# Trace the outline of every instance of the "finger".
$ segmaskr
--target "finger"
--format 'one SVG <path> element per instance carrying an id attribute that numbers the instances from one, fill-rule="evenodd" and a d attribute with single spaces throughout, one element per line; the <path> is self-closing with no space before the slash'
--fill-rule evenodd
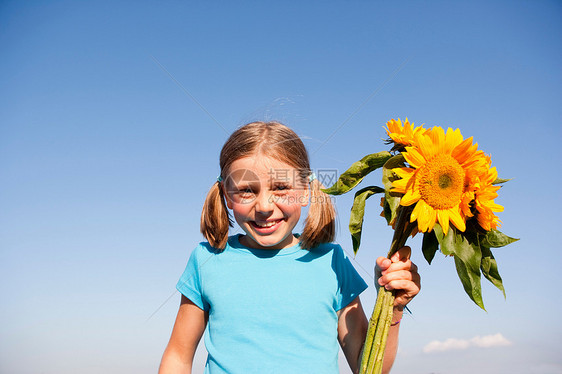
<path id="1" fill-rule="evenodd" d="M 377 289 L 381 286 L 380 285 L 379 280 L 383 272 L 384 271 L 391 265 L 391 261 L 388 259 L 384 257 L 380 257 L 376 259 L 375 274 L 375 282 L 374 282 Z"/>
<path id="2" fill-rule="evenodd" d="M 380 256 L 382 257 L 378 257 L 376 261 L 377 266 L 383 270 L 386 270 L 392 263 L 390 259 Z"/>
<path id="3" fill-rule="evenodd" d="M 418 273 L 418 268 L 416 264 L 412 262 L 411 261 L 410 271 L 416 273 Z"/>
<path id="4" fill-rule="evenodd" d="M 387 258 L 383 257 L 379 257 L 376 261 L 375 272 L 376 276 L 378 277 L 392 265 L 391 261 Z"/>
<path id="5" fill-rule="evenodd" d="M 378 285 L 387 288 L 388 284 L 389 289 L 400 290 L 406 290 L 406 291 L 417 288 L 419 290 L 421 287 L 421 279 L 419 274 L 405 271 L 396 274 L 386 275 L 378 279 Z M 403 285 L 402 281 L 411 282 L 413 283 L 413 285 L 409 283 L 405 284 L 405 288 L 399 288 Z"/>
<path id="6" fill-rule="evenodd" d="M 402 280 L 394 280 L 388 283 L 384 286 L 387 290 L 391 291 L 392 290 L 396 290 L 401 292 L 409 297 L 414 297 L 419 292 L 420 288 L 414 281 L 410 280 L 400 279 Z"/>
<path id="7" fill-rule="evenodd" d="M 407 270 L 401 270 L 389 273 L 388 273 L 380 277 L 378 281 L 381 286 L 383 286 L 392 281 L 399 280 L 404 280 L 413 281 L 419 277 L 418 273 L 413 273 Z"/>
<path id="8" fill-rule="evenodd" d="M 394 280 L 384 285 L 384 288 L 390 291 L 394 291 L 397 296 L 407 295 L 409 297 L 413 297 L 418 294 L 421 289 L 421 285 L 419 280 L 415 276 L 413 280 L 403 280 L 405 279 L 398 280 Z M 382 285 L 378 287 L 383 287 Z"/>
<path id="9" fill-rule="evenodd" d="M 384 271 L 382 271 L 382 274 L 386 274 L 392 272 L 402 270 L 406 270 L 414 272 L 417 272 L 418 268 L 414 263 L 409 260 L 408 260 L 404 262 L 401 261 L 393 263 Z"/>
<path id="10" fill-rule="evenodd" d="M 391 257 L 392 262 L 405 261 L 409 259 L 411 255 L 411 249 L 409 246 L 405 246 L 401 248 Z"/>

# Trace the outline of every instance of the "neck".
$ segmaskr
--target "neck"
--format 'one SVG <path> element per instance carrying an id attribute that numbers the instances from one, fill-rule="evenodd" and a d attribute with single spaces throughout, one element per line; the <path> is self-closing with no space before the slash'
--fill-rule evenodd
<path id="1" fill-rule="evenodd" d="M 250 248 L 268 250 L 278 250 L 291 247 L 299 243 L 299 239 L 292 234 L 288 236 L 280 242 L 274 245 L 270 246 L 262 246 L 258 243 L 252 238 L 248 235 L 242 235 L 239 239 L 240 244 Z"/>

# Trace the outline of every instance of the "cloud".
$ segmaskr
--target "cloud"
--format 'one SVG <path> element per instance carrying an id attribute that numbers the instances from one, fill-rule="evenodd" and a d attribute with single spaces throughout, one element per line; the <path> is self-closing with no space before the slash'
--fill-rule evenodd
<path id="1" fill-rule="evenodd" d="M 483 348 L 495 347 L 504 346 L 508 346 L 512 344 L 511 342 L 504 337 L 501 333 L 498 333 L 494 335 L 481 336 L 483 337 L 477 336 L 471 339 L 471 343 L 475 346 Z"/>
<path id="2" fill-rule="evenodd" d="M 508 346 L 512 344 L 509 340 L 504 337 L 500 332 L 494 335 L 477 336 L 467 340 L 461 339 L 450 338 L 444 341 L 432 341 L 423 348 L 423 352 L 426 353 L 440 352 L 454 350 L 463 350 L 472 347 L 489 348 L 493 347 Z"/>
<path id="3" fill-rule="evenodd" d="M 467 340 L 463 340 L 451 338 L 442 342 L 440 341 L 433 341 L 426 345 L 423 349 L 423 353 L 439 352 L 451 350 L 460 350 L 468 348 L 470 346 L 470 342 Z"/>

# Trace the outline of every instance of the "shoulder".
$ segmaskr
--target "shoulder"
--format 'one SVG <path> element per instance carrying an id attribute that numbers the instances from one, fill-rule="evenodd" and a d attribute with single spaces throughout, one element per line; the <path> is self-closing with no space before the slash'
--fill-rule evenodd
<path id="1" fill-rule="evenodd" d="M 320 254 L 332 254 L 332 256 L 341 257 L 345 257 L 345 254 L 343 248 L 339 244 L 331 242 L 327 243 L 322 243 L 315 247 L 310 249 L 311 252 L 319 253 Z"/>
<path id="2" fill-rule="evenodd" d="M 308 250 L 311 256 L 318 258 L 323 258 L 327 260 L 329 259 L 333 265 L 345 262 L 349 260 L 343 248 L 337 243 L 330 242 L 328 243 L 323 243 L 319 245 Z"/>
<path id="3" fill-rule="evenodd" d="M 191 256 L 195 256 L 195 257 L 199 258 L 203 256 L 205 257 L 209 257 L 209 255 L 216 255 L 227 252 L 230 252 L 239 245 L 238 239 L 237 235 L 229 236 L 225 249 L 220 249 L 212 246 L 209 242 L 205 241 L 200 242 L 193 250 Z"/>
<path id="4" fill-rule="evenodd" d="M 209 257 L 221 252 L 219 249 L 213 247 L 210 243 L 204 241 L 197 244 L 190 254 L 189 259 L 190 262 L 200 263 L 202 261 L 209 258 Z"/>
<path id="5" fill-rule="evenodd" d="M 205 241 L 198 243 L 196 247 L 193 249 L 192 254 L 193 255 L 199 256 L 203 254 L 212 253 L 216 253 L 218 250 L 216 248 L 212 247 L 210 243 L 209 243 Z"/>
<path id="6" fill-rule="evenodd" d="M 337 273 L 343 273 L 356 272 L 354 267 L 352 263 L 352 254 L 351 256 L 344 250 L 340 244 L 334 243 L 325 243 L 314 248 L 314 250 L 322 252 L 327 256 L 324 257 L 330 258 L 332 267 Z"/>

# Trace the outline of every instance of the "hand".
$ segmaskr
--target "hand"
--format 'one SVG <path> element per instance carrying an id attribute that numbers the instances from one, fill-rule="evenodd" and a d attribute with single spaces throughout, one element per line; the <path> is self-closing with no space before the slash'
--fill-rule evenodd
<path id="1" fill-rule="evenodd" d="M 388 290 L 395 290 L 395 295 L 394 308 L 402 311 L 407 304 L 419 293 L 421 286 L 420 277 L 417 271 L 418 269 L 414 263 L 410 261 L 411 249 L 406 246 L 397 251 L 390 259 L 383 257 L 379 257 L 376 261 L 375 275 L 377 279 L 376 286 L 384 287 Z"/>

